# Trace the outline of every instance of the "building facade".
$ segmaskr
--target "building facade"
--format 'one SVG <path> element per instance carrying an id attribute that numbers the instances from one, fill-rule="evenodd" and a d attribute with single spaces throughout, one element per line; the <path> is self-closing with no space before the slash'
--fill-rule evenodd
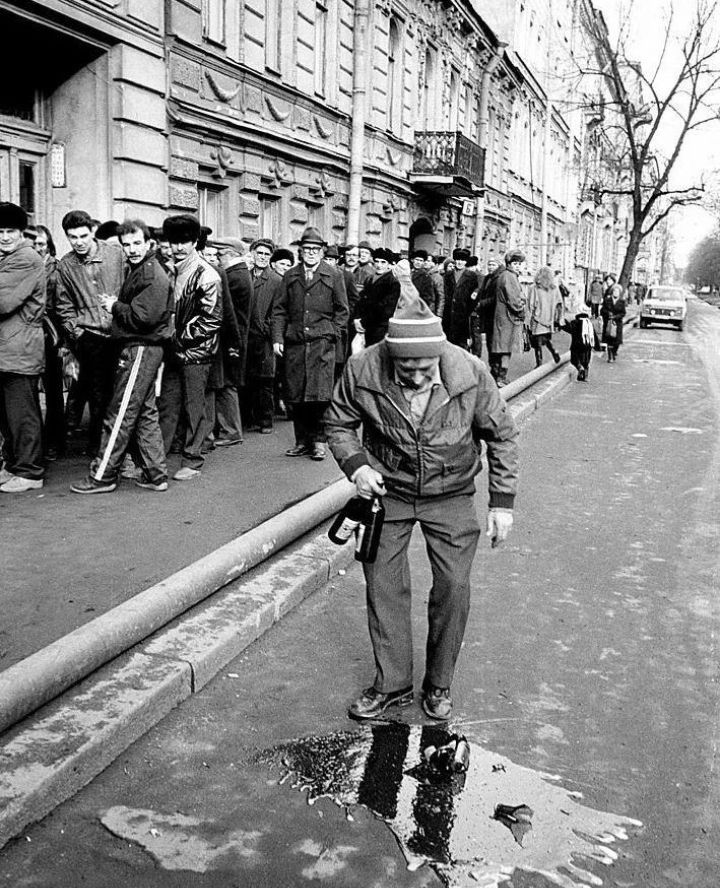
<path id="1" fill-rule="evenodd" d="M 591 166 L 601 163 L 605 146 L 591 107 L 579 107 L 570 75 L 583 33 L 579 17 L 593 13 L 588 0 L 41 0 L 0 0 L 0 23 L 8 47 L 0 92 L 0 199 L 16 200 L 57 235 L 64 212 L 80 206 L 100 220 L 137 215 L 156 225 L 170 212 L 194 212 L 217 233 L 252 238 L 261 235 L 290 245 L 307 225 L 316 225 L 335 244 L 363 238 L 403 250 L 418 246 L 446 254 L 456 246 L 466 246 L 482 259 L 517 245 L 526 251 L 531 269 L 547 262 L 582 281 L 595 268 L 616 268 L 624 224 L 622 207 L 593 199 Z"/>

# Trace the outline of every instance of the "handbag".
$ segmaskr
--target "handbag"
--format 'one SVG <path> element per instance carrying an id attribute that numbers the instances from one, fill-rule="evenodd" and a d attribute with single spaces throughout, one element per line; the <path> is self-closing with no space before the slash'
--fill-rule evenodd
<path id="1" fill-rule="evenodd" d="M 615 338 L 617 335 L 617 322 L 613 319 L 609 319 L 607 324 L 606 331 L 606 336 Z"/>

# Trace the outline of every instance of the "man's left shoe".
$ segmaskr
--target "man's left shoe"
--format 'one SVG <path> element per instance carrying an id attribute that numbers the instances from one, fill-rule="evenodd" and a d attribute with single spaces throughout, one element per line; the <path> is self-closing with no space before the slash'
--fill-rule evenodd
<path id="1" fill-rule="evenodd" d="M 187 467 L 181 467 L 173 476 L 173 480 L 180 481 L 188 481 L 198 477 L 202 471 Z"/>
<path id="2" fill-rule="evenodd" d="M 117 487 L 117 482 L 113 481 L 108 482 L 98 481 L 91 477 L 86 478 L 71 485 L 71 492 L 78 494 L 100 494 L 113 492 Z"/>
<path id="3" fill-rule="evenodd" d="M 26 492 L 30 490 L 41 489 L 43 486 L 43 480 L 26 478 L 18 476 L 13 476 L 0 486 L 0 491 L 4 493 L 19 493 Z"/>
<path id="4" fill-rule="evenodd" d="M 423 692 L 422 699 L 422 707 L 424 711 L 430 718 L 441 721 L 446 721 L 450 719 L 453 705 L 449 688 L 440 688 L 428 685 Z"/>
<path id="5" fill-rule="evenodd" d="M 243 438 L 242 437 L 238 438 L 219 438 L 215 439 L 215 447 L 226 447 L 236 445 L 243 443 Z"/>
<path id="6" fill-rule="evenodd" d="M 326 457 L 326 452 L 325 447 L 321 444 L 315 443 L 312 450 L 310 454 L 310 458 L 317 461 L 324 460 Z"/>
<path id="7" fill-rule="evenodd" d="M 157 492 L 163 492 L 168 490 L 168 484 L 167 480 L 159 481 L 153 481 L 143 476 L 141 476 L 135 480 L 135 484 L 139 487 Z"/>
<path id="8" fill-rule="evenodd" d="M 361 720 L 377 718 L 391 705 L 396 705 L 403 707 L 411 704 L 413 700 L 413 692 L 412 687 L 389 693 L 382 693 L 371 687 L 364 690 L 359 698 L 352 703 L 348 710 L 348 715 L 354 719 Z"/>

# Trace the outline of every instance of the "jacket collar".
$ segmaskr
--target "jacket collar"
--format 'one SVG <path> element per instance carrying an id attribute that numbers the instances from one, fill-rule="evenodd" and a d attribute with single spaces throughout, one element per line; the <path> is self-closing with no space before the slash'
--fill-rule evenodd
<path id="1" fill-rule="evenodd" d="M 392 360 L 384 340 L 366 351 L 367 358 L 362 364 L 357 377 L 357 384 L 362 387 L 374 391 L 387 393 L 391 391 L 404 401 L 398 387 L 394 381 L 395 377 Z M 455 397 L 477 385 L 476 377 L 472 370 L 470 361 L 457 354 L 458 348 L 446 343 L 440 355 L 440 374 L 443 385 L 450 398 Z"/>

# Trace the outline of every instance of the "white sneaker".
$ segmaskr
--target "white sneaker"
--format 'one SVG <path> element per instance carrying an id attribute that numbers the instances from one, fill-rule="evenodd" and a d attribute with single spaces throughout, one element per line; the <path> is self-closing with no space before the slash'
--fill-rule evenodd
<path id="1" fill-rule="evenodd" d="M 200 470 L 196 470 L 189 467 L 181 467 L 173 476 L 173 480 L 180 481 L 187 481 L 193 479 L 201 474 Z"/>
<path id="2" fill-rule="evenodd" d="M 10 480 L 0 486 L 0 492 L 7 493 L 19 493 L 42 488 L 44 483 L 42 479 L 32 479 L 15 476 L 11 476 Z"/>
<path id="3" fill-rule="evenodd" d="M 11 473 L 3 467 L 0 471 L 0 485 L 2 485 L 13 479 L 16 476 Z"/>

